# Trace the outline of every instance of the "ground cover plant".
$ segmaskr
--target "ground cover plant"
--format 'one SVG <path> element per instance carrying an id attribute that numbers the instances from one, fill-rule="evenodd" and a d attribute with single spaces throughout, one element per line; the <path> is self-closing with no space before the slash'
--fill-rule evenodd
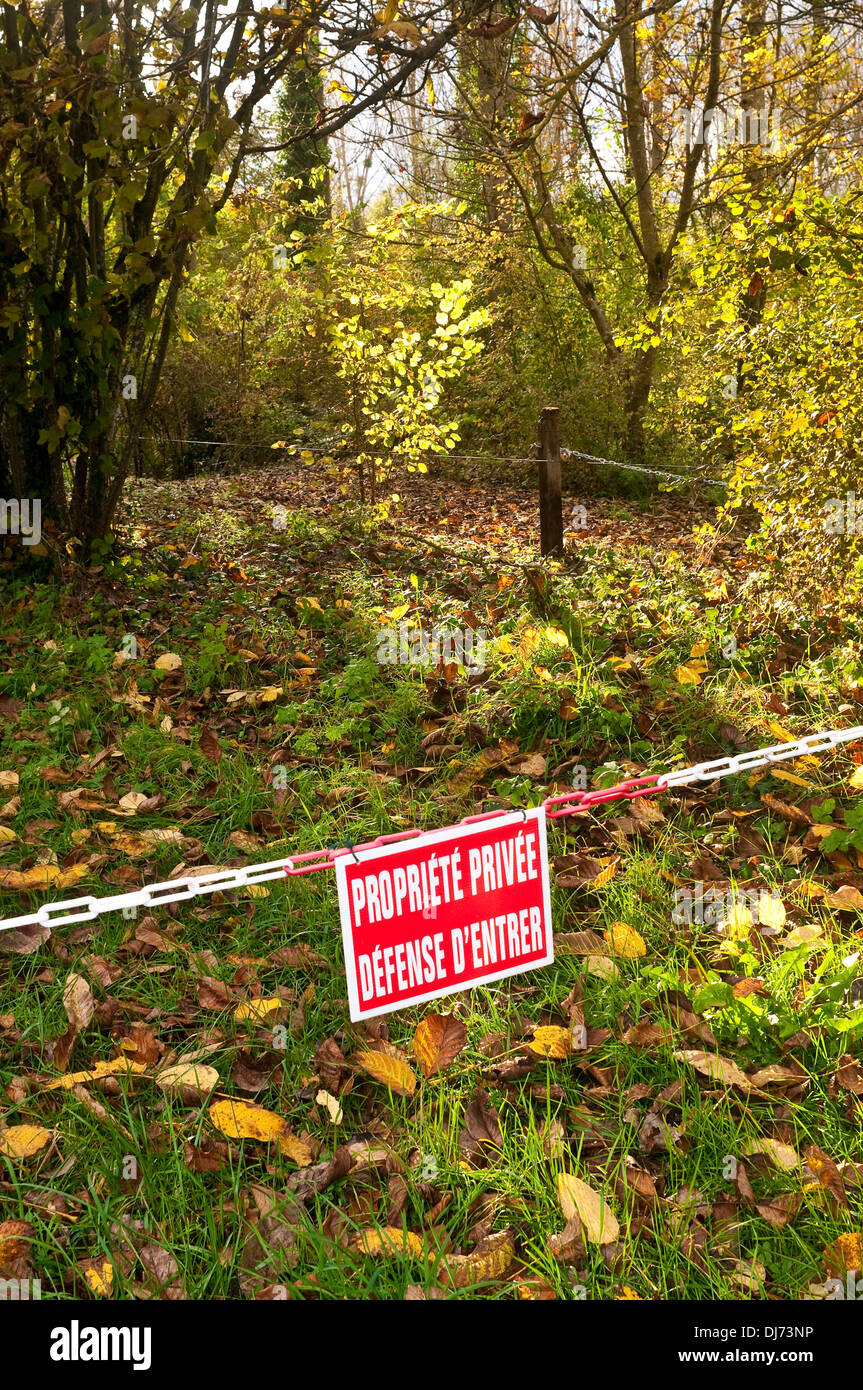
<path id="1" fill-rule="evenodd" d="M 556 954 L 553 966 L 360 1025 L 349 1023 L 333 877 L 327 872 L 61 928 L 0 933 L 0 1243 L 5 1275 L 40 1280 L 44 1296 L 174 1298 L 792 1299 L 846 1296 L 863 1240 L 861 909 L 863 905 L 863 768 L 859 744 L 823 755 L 561 821 L 550 833 Z M 273 472 L 131 488 L 114 554 L 88 569 L 68 559 L 63 576 L 6 573 L 0 682 L 0 904 L 5 917 L 68 898 L 370 838 L 385 830 L 446 825 L 480 809 L 538 804 L 544 797 L 860 721 L 860 616 L 837 601 L 810 620 L 795 619 L 764 592 L 743 530 L 706 547 L 672 495 L 641 504 L 594 500 L 560 560 L 539 559 L 531 493 L 410 479 L 388 518 L 345 504 L 338 479 L 296 462 Z M 378 660 L 382 634 L 403 624 L 483 633 L 484 666 Z"/>

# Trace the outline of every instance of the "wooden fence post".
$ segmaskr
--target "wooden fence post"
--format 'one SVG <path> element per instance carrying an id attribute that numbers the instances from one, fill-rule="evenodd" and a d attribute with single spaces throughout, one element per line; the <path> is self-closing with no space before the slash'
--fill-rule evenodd
<path id="1" fill-rule="evenodd" d="M 558 407 L 547 407 L 542 410 L 539 422 L 539 484 L 540 506 L 540 546 L 542 555 L 563 554 L 563 532 L 559 411 Z"/>

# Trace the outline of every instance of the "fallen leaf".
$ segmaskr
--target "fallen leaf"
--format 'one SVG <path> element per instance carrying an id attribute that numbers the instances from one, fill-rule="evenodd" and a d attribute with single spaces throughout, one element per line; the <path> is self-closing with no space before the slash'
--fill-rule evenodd
<path id="1" fill-rule="evenodd" d="M 94 998 L 86 980 L 78 974 L 70 973 L 65 984 L 63 994 L 63 1005 L 69 1022 L 76 1033 L 80 1033 L 88 1026 L 96 1007 Z"/>
<path id="2" fill-rule="evenodd" d="M 493 1236 L 479 1249 L 466 1256 L 447 1255 L 441 1273 L 442 1281 L 456 1288 L 463 1288 L 469 1285 L 488 1282 L 502 1278 L 509 1269 L 515 1257 L 514 1240 L 509 1232 L 500 1232 Z"/>
<path id="3" fill-rule="evenodd" d="M 675 1059 L 685 1062 L 713 1080 L 717 1080 L 727 1085 L 736 1085 L 747 1091 L 752 1089 L 752 1082 L 733 1061 L 716 1054 L 711 1054 L 697 1050 L 682 1050 L 674 1053 Z"/>
<path id="4" fill-rule="evenodd" d="M 327 1109 L 331 1120 L 334 1124 L 338 1124 L 342 1122 L 343 1118 L 343 1110 L 337 1098 L 324 1089 L 320 1089 L 317 1093 L 315 1099 L 317 1104 Z"/>
<path id="5" fill-rule="evenodd" d="M 12 1159 L 22 1159 L 29 1158 L 43 1149 L 51 1140 L 51 1131 L 37 1125 L 21 1124 L 9 1127 L 0 1137 L 0 1153 Z"/>
<path id="6" fill-rule="evenodd" d="M 744 1156 L 752 1156 L 761 1154 L 768 1158 L 775 1167 L 783 1171 L 793 1171 L 799 1169 L 801 1165 L 800 1157 L 792 1146 L 775 1139 L 767 1137 L 750 1141 L 742 1150 Z"/>
<path id="7" fill-rule="evenodd" d="M 454 1015 L 431 1013 L 419 1023 L 413 1037 L 413 1051 L 426 1077 L 438 1072 L 451 1063 L 464 1047 L 467 1039 L 466 1025 Z"/>
<path id="8" fill-rule="evenodd" d="M 605 941 L 608 948 L 614 955 L 627 959 L 633 959 L 645 956 L 647 952 L 646 944 L 638 932 L 624 921 L 615 921 L 604 933 Z"/>
<path id="9" fill-rule="evenodd" d="M 617 1240 L 620 1230 L 619 1225 L 611 1209 L 599 1194 L 573 1174 L 563 1172 L 558 1174 L 557 1183 L 558 1201 L 565 1220 L 569 1223 L 575 1216 L 580 1220 L 587 1242 L 598 1244 L 607 1244 Z"/>
<path id="10" fill-rule="evenodd" d="M 9 1262 L 27 1254 L 29 1250 L 29 1244 L 35 1234 L 34 1229 L 29 1222 L 17 1218 L 0 1222 L 0 1269 Z"/>
<path id="11" fill-rule="evenodd" d="M 133 1061 L 124 1055 L 116 1058 L 104 1060 L 95 1064 L 91 1069 L 67 1075 L 56 1079 L 46 1084 L 43 1089 L 47 1090 L 60 1089 L 72 1089 L 75 1085 L 84 1084 L 103 1077 L 120 1073 L 144 1073 L 147 1069 L 145 1064 Z"/>
<path id="12" fill-rule="evenodd" d="M 220 1100 L 210 1105 L 208 1113 L 214 1127 L 229 1138 L 247 1138 L 266 1143 L 276 1142 L 280 1149 L 302 1167 L 311 1164 L 312 1156 L 309 1146 L 291 1134 L 283 1117 L 262 1107 L 244 1101 Z"/>
<path id="13" fill-rule="evenodd" d="M 551 1059 L 562 1059 L 570 1055 L 572 1048 L 569 1030 L 558 1026 L 537 1027 L 532 1037 L 527 1044 L 528 1048 L 539 1055 Z"/>
<path id="14" fill-rule="evenodd" d="M 825 1263 L 829 1271 L 834 1274 L 841 1274 L 850 1270 L 859 1273 L 863 1270 L 863 1232 L 847 1232 L 838 1236 L 836 1240 L 823 1251 Z"/>
<path id="15" fill-rule="evenodd" d="M 352 1242 L 352 1247 L 364 1254 L 372 1256 L 383 1255 L 434 1260 L 434 1255 L 426 1252 L 422 1239 L 414 1233 L 394 1227 L 385 1227 L 377 1229 L 373 1228 L 361 1231 Z"/>
<path id="16" fill-rule="evenodd" d="M 219 1084 L 219 1074 L 214 1067 L 199 1064 L 179 1063 L 164 1068 L 154 1078 L 157 1086 L 163 1090 L 178 1094 L 185 1090 L 193 1091 L 202 1098 L 210 1093 Z"/>
<path id="17" fill-rule="evenodd" d="M 416 1088 L 416 1078 L 410 1067 L 399 1059 L 382 1052 L 366 1051 L 354 1055 L 353 1062 L 376 1080 L 386 1085 L 397 1095 L 408 1096 L 412 1095 Z"/>
<path id="18" fill-rule="evenodd" d="M 248 1020 L 265 1021 L 269 1015 L 284 1007 L 284 1001 L 276 996 L 275 998 L 257 999 L 240 1004 L 235 1011 L 234 1017 L 239 1021 Z"/>

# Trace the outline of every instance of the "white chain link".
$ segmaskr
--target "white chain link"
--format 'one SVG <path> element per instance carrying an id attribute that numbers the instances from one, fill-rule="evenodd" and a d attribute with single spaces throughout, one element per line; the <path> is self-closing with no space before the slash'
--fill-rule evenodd
<path id="1" fill-rule="evenodd" d="M 670 788 L 687 785 L 694 782 L 707 781 L 768 765 L 828 750 L 840 744 L 858 739 L 863 739 L 863 725 L 840 731 L 830 731 L 775 745 L 768 748 L 751 751 L 694 765 L 668 774 L 659 779 L 659 789 Z"/>
<path id="2" fill-rule="evenodd" d="M 52 927 L 92 920 L 103 913 L 134 906 L 157 907 L 211 893 L 231 890 L 283 877 L 292 864 L 291 857 L 234 869 L 169 880 L 126 893 L 102 898 L 84 897 L 55 904 L 44 904 L 36 913 L 0 921 L 0 931 L 32 925 Z"/>

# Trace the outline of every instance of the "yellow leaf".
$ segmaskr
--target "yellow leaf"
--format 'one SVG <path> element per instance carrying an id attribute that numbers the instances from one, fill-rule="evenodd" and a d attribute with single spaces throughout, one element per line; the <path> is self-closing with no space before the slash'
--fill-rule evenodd
<path id="1" fill-rule="evenodd" d="M 43 890 L 49 887 L 61 889 L 71 887 L 88 873 L 87 864 L 76 864 L 65 870 L 61 870 L 57 865 L 50 864 L 42 866 L 35 866 L 22 872 L 15 870 L 0 870 L 0 887 L 22 891 L 37 889 Z"/>
<path id="2" fill-rule="evenodd" d="M 607 1244 L 616 1240 L 619 1234 L 619 1225 L 611 1209 L 598 1193 L 573 1174 L 563 1172 L 558 1175 L 557 1182 L 558 1201 L 565 1220 L 569 1221 L 577 1216 L 583 1227 L 586 1241 L 597 1244 Z"/>
<path id="3" fill-rule="evenodd" d="M 239 1005 L 235 1011 L 235 1017 L 238 1021 L 253 1019 L 259 1021 L 264 1021 L 270 1013 L 276 1012 L 283 1007 L 283 1001 L 279 998 L 271 998 L 267 999 L 256 999 Z"/>
<path id="4" fill-rule="evenodd" d="M 11 1126 L 0 1137 L 0 1153 L 10 1158 L 21 1159 L 30 1157 L 45 1147 L 51 1139 L 51 1132 L 41 1126 L 26 1124 Z"/>
<path id="5" fill-rule="evenodd" d="M 254 698 L 257 703 L 265 704 L 274 702 L 283 692 L 283 687 L 279 686 L 268 686 L 255 693 Z"/>
<path id="6" fill-rule="evenodd" d="M 386 1084 L 394 1093 L 404 1096 L 412 1096 L 416 1087 L 416 1078 L 410 1067 L 400 1060 L 385 1053 L 373 1051 L 364 1051 L 355 1055 L 354 1062 L 376 1080 Z"/>
<path id="7" fill-rule="evenodd" d="M 201 1095 L 209 1094 L 219 1083 L 219 1075 L 216 1069 L 207 1065 L 184 1063 L 177 1063 L 162 1070 L 155 1077 L 156 1085 L 165 1091 L 179 1092 L 186 1088 L 196 1091 Z"/>
<path id="8" fill-rule="evenodd" d="M 836 1240 L 824 1250 L 824 1256 L 829 1268 L 841 1273 L 853 1270 L 859 1274 L 863 1267 L 863 1232 L 847 1232 L 838 1236 Z"/>
<path id="9" fill-rule="evenodd" d="M 791 742 L 795 741 L 795 735 L 789 731 L 783 726 L 777 722 L 772 721 L 767 724 L 770 731 L 778 740 L 785 742 Z"/>
<path id="10" fill-rule="evenodd" d="M 856 791 L 863 791 L 863 765 L 854 772 L 848 782 L 848 786 Z"/>
<path id="11" fill-rule="evenodd" d="M 311 1165 L 313 1155 L 309 1145 L 288 1131 L 278 1137 L 278 1141 L 281 1152 L 292 1159 L 300 1168 Z"/>
<path id="12" fill-rule="evenodd" d="M 628 1285 L 622 1285 L 620 1294 L 614 1296 L 616 1301 L 642 1301 L 640 1295 Z"/>
<path id="13" fill-rule="evenodd" d="M 214 1127 L 230 1138 L 246 1138 L 265 1143 L 274 1142 L 301 1166 L 309 1166 L 312 1156 L 309 1147 L 289 1132 L 284 1117 L 252 1103 L 229 1100 L 218 1100 L 211 1105 L 208 1112 Z"/>
<path id="14" fill-rule="evenodd" d="M 530 1050 L 544 1057 L 554 1059 L 562 1059 L 568 1056 L 572 1050 L 569 1031 L 563 1027 L 553 1026 L 538 1027 L 527 1045 Z"/>
<path id="15" fill-rule="evenodd" d="M 601 978 L 619 978 L 620 972 L 613 960 L 606 956 L 596 954 L 585 956 L 585 965 L 588 972 Z"/>
<path id="16" fill-rule="evenodd" d="M 0 844 L 15 842 L 18 838 L 17 834 L 9 827 L 0 825 Z"/>
<path id="17" fill-rule="evenodd" d="M 603 868 L 593 881 L 591 886 L 596 889 L 606 885 L 615 875 L 617 866 L 617 860 Z"/>
<path id="18" fill-rule="evenodd" d="M 154 664 L 154 669 L 170 672 L 178 669 L 182 667 L 182 658 L 178 655 L 174 653 L 165 653 L 158 657 Z"/>
<path id="19" fill-rule="evenodd" d="M 822 936 L 823 930 L 819 924 L 813 923 L 809 924 L 802 924 L 791 931 L 781 940 L 781 946 L 785 949 L 793 949 L 798 946 L 811 942 Z"/>
<path id="20" fill-rule="evenodd" d="M 696 659 L 704 657 L 710 646 L 710 639 L 703 639 L 693 645 L 690 652 L 690 657 Z"/>
<path id="21" fill-rule="evenodd" d="M 82 1267 L 82 1272 L 90 1291 L 98 1296 L 108 1297 L 111 1293 L 114 1279 L 114 1270 L 108 1259 L 98 1260 L 94 1259 Z"/>
<path id="22" fill-rule="evenodd" d="M 338 1099 L 325 1089 L 320 1089 L 316 1095 L 316 1103 L 321 1106 L 326 1108 L 329 1114 L 331 1121 L 335 1124 L 341 1123 L 343 1118 L 343 1111 Z"/>
<path id="23" fill-rule="evenodd" d="M 735 902 L 731 907 L 730 911 L 721 924 L 723 928 L 731 938 L 745 937 L 748 935 L 748 930 L 752 923 L 752 919 L 749 909 L 741 903 Z"/>
<path id="24" fill-rule="evenodd" d="M 7 789 L 16 788 L 19 784 L 19 773 L 13 770 L 0 770 L 0 788 Z"/>
<path id="25" fill-rule="evenodd" d="M 422 1240 L 415 1233 L 394 1227 L 385 1227 L 379 1229 L 371 1228 L 361 1231 L 352 1242 L 353 1248 L 369 1256 L 382 1255 L 433 1260 L 434 1256 L 426 1253 Z"/>
<path id="26" fill-rule="evenodd" d="M 604 936 L 606 943 L 613 954 L 625 958 L 633 959 L 647 955 L 647 948 L 643 939 L 637 931 L 624 921 L 616 921 L 605 931 Z"/>
<path id="27" fill-rule="evenodd" d="M 441 1280 L 457 1288 L 498 1279 L 507 1272 L 515 1257 L 514 1241 L 508 1232 L 502 1232 L 494 1239 L 494 1245 L 480 1253 L 475 1252 L 465 1256 L 447 1255 L 441 1271 Z"/>
<path id="28" fill-rule="evenodd" d="M 688 665 L 678 665 L 675 671 L 675 675 L 678 683 L 696 685 L 700 683 L 701 678 L 701 674 Z"/>
<path id="29" fill-rule="evenodd" d="M 70 1089 L 74 1086 L 119 1073 L 144 1073 L 147 1069 L 145 1063 L 132 1061 L 126 1055 L 115 1058 L 104 1060 L 96 1063 L 91 1069 L 65 1075 L 44 1085 L 44 1090 L 63 1089 Z"/>
<path id="30" fill-rule="evenodd" d="M 770 773 L 774 778 L 807 788 L 811 788 L 813 784 L 807 780 L 789 772 L 785 769 L 771 768 Z"/>
<path id="31" fill-rule="evenodd" d="M 787 915 L 784 905 L 780 899 L 767 892 L 761 891 L 758 897 L 758 921 L 760 925 L 766 925 L 774 927 L 782 927 L 786 921 Z"/>
<path id="32" fill-rule="evenodd" d="M 761 1138 L 749 1142 L 742 1150 L 744 1156 L 763 1154 L 779 1169 L 783 1171 L 792 1171 L 800 1168 L 800 1157 L 792 1146 L 772 1138 Z"/>

